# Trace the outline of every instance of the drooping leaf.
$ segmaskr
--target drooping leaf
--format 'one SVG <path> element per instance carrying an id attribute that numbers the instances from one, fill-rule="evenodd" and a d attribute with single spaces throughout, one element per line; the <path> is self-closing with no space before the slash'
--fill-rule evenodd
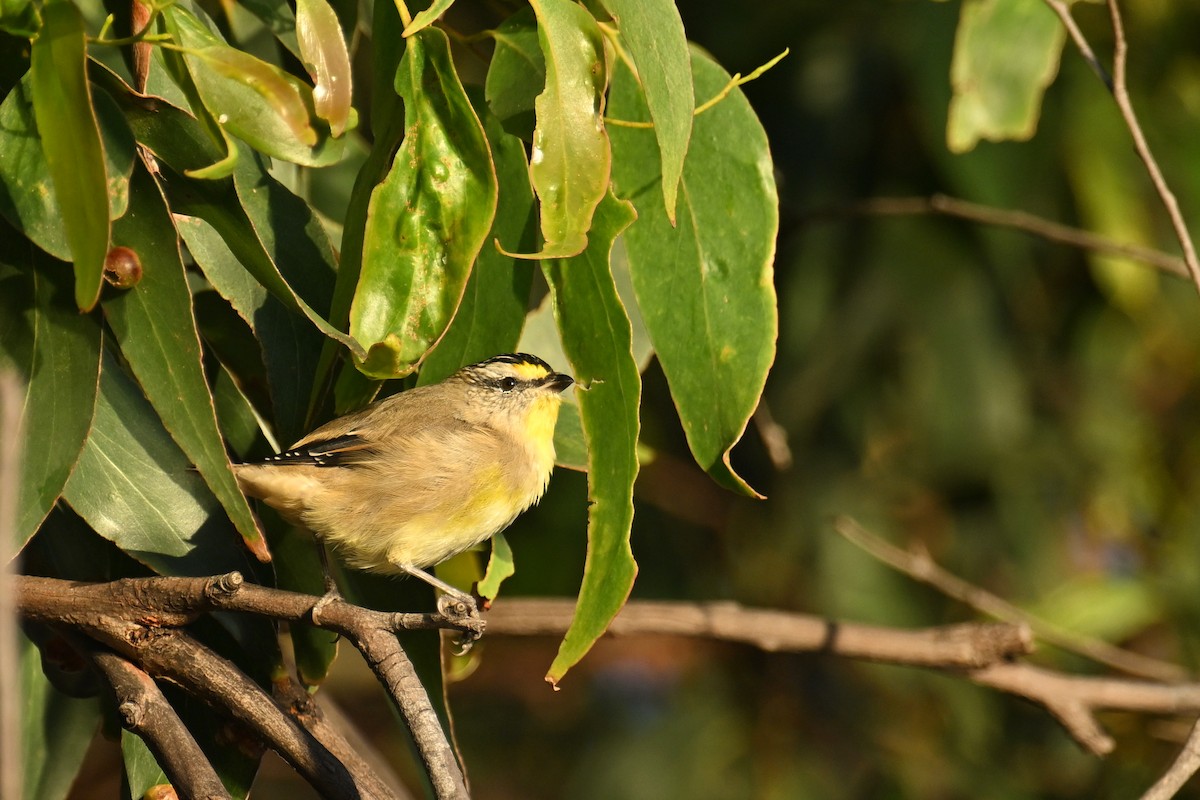
<path id="1" fill-rule="evenodd" d="M 341 158 L 345 137 L 335 137 L 318 125 L 312 89 L 277 67 L 227 45 L 194 16 L 175 4 L 164 11 L 164 19 L 183 49 L 183 59 L 205 107 L 219 125 L 263 153 L 306 166 L 319 166 L 335 162 Z"/>
<path id="2" fill-rule="evenodd" d="M 693 456 L 722 485 L 747 494 L 755 493 L 729 466 L 729 451 L 741 436 L 758 402 L 774 353 L 778 321 L 772 270 L 779 209 L 766 135 L 741 91 L 734 90 L 721 102 L 697 118 L 681 184 L 677 222 L 673 227 L 663 210 L 655 136 L 648 130 L 613 128 L 615 159 L 614 183 L 619 194 L 632 200 L 640 216 L 623 237 L 640 312 L 669 383 Z M 623 119 L 647 119 L 646 105 L 629 71 L 622 68 L 617 71 L 610 100 L 613 115 Z M 697 96 L 712 97 L 728 83 L 729 75 L 705 55 L 693 51 L 692 64 Z"/>
<path id="3" fill-rule="evenodd" d="M 341 242 L 341 257 L 331 302 L 330 319 L 333 324 L 345 328 L 349 326 L 350 313 L 361 273 L 365 232 L 368 223 L 370 205 L 375 189 L 386 177 L 405 133 L 405 108 L 396 90 L 396 79 L 400 61 L 407 49 L 407 41 L 402 36 L 402 22 L 395 3 L 374 3 L 370 22 L 375 40 L 392 42 L 393 46 L 372 49 L 372 112 L 370 120 L 373 141 L 370 150 L 355 179 L 345 213 Z M 355 369 L 344 369 L 334 378 L 336 349 L 327 343 L 323 348 L 310 397 L 310 406 L 315 409 L 329 406 L 335 385 L 351 379 L 361 384 L 365 378 Z M 338 406 L 338 413 L 349 409 L 345 406 Z"/>
<path id="4" fill-rule="evenodd" d="M 105 257 L 108 251 L 110 229 L 108 187 L 104 153 L 86 75 L 86 49 L 84 21 L 78 8 L 71 2 L 53 2 L 43 8 L 44 24 L 31 49 L 30 85 L 35 115 L 76 275 L 75 300 L 80 310 L 90 310 L 99 298 Z"/>
<path id="5" fill-rule="evenodd" d="M 546 80 L 545 60 L 539 43 L 537 21 L 532 9 L 527 7 L 516 12 L 491 33 L 496 46 L 488 66 L 485 88 L 488 104 L 507 130 L 527 141 L 532 141 L 535 124 L 535 100 L 544 88 Z"/>
<path id="6" fill-rule="evenodd" d="M 168 433 L 135 383 L 123 372 L 113 357 L 106 355 L 101 370 L 100 391 L 95 418 L 80 460 L 63 493 L 68 503 L 98 533 L 116 544 L 121 550 L 161 574 L 199 576 L 239 570 L 251 575 L 251 564 L 236 531 L 210 490 Z"/>
<path id="7" fill-rule="evenodd" d="M 216 421 L 215 410 L 203 370 L 201 351 L 176 232 L 164 201 L 152 176 L 139 169 L 134 179 L 130 213 L 114 225 L 114 242 L 137 253 L 144 266 L 144 277 L 134 289 L 113 293 L 103 304 L 106 317 L 134 374 L 166 427 L 197 468 L 253 552 L 268 561 L 267 550 L 252 513 L 233 476 Z"/>
<path id="8" fill-rule="evenodd" d="M 16 499 L 15 540 L 0 543 L 0 556 L 6 563 L 33 535 L 61 493 L 82 450 L 95 407 L 100 364 L 101 330 L 95 318 L 76 312 L 70 268 L 43 255 L 0 222 L 0 369 L 11 370 L 24 383 L 20 472 Z M 12 431 L 2 430 L 0 437 L 10 436 Z"/>
<path id="9" fill-rule="evenodd" d="M 493 600 L 498 596 L 501 584 L 515 573 L 515 567 L 511 548 L 502 532 L 494 535 L 491 541 L 491 552 L 486 571 L 483 577 L 477 582 L 477 590 L 482 597 Z"/>
<path id="10" fill-rule="evenodd" d="M 660 153 L 664 205 L 668 219 L 674 223 L 678 188 L 691 134 L 695 103 L 687 40 L 681 18 L 673 0 L 601 0 L 615 20 L 635 66 L 644 92 Z"/>
<path id="11" fill-rule="evenodd" d="M 20 670 L 19 677 L 22 714 L 20 740 L 24 788 L 23 800 L 63 800 L 68 794 L 101 719 L 101 707 L 98 697 L 82 699 L 67 696 L 54 688 L 43 672 L 39 650 L 27 637 L 21 636 L 18 641 Z"/>
<path id="12" fill-rule="evenodd" d="M 474 261 L 491 229 L 497 202 L 496 177 L 484 131 L 454 70 L 445 33 L 430 27 L 411 37 L 396 76 L 396 90 L 405 100 L 406 135 L 387 178 L 373 191 L 365 230 L 361 271 L 350 315 L 350 334 L 370 350 L 359 369 L 377 379 L 406 375 L 447 328 L 461 298 Z"/>
<path id="13" fill-rule="evenodd" d="M 442 380 L 460 367 L 501 353 L 514 351 L 524 323 L 533 275 L 532 265 L 517 261 L 490 244 L 485 244 L 476 261 L 457 312 L 446 333 L 422 363 L 418 383 L 425 384 Z M 492 153 L 499 188 L 497 210 L 488 241 L 497 241 L 509 251 L 527 248 L 536 235 L 536 220 L 534 200 L 528 176 L 528 167 L 523 146 L 517 138 L 504 132 L 499 121 L 479 98 L 475 97 Z"/>
<path id="14" fill-rule="evenodd" d="M 313 98 L 316 114 L 328 122 L 332 136 L 341 136 L 347 128 L 353 112 L 351 67 L 348 51 L 336 13 L 326 0 L 297 0 L 296 15 L 296 31 L 302 58 L 314 82 Z"/>
<path id="15" fill-rule="evenodd" d="M 610 144 L 603 125 L 604 99 L 608 76 L 603 41 L 596 22 L 585 9 L 569 0 L 531 0 L 538 22 L 539 44 L 545 60 L 546 72 L 545 90 L 536 98 L 536 124 L 530 161 L 532 182 L 541 204 L 541 228 L 545 243 L 539 257 L 570 257 L 584 250 L 593 213 L 608 187 L 611 162 Z"/>
<path id="16" fill-rule="evenodd" d="M 966 0 L 962 5 L 951 67 L 952 95 L 947 123 L 947 145 L 952 152 L 961 153 L 971 150 L 980 139 L 993 141 L 1029 139 L 1035 133 L 1043 92 L 1056 76 L 1066 31 L 1044 0 Z"/>
<path id="17" fill-rule="evenodd" d="M 614 239 L 636 218 L 631 205 L 609 193 L 597 209 L 588 248 L 574 259 L 546 261 L 544 268 L 554 296 L 555 315 L 577 385 L 576 390 L 588 453 L 589 516 L 587 560 L 574 617 L 546 679 L 554 684 L 585 654 L 606 629 L 627 599 L 637 572 L 629 542 L 633 516 L 633 487 L 638 471 L 637 447 L 641 393 L 641 378 L 632 353 L 632 332 L 610 273 L 609 262 Z"/>
<path id="18" fill-rule="evenodd" d="M 58 259 L 70 261 L 71 253 L 49 166 L 34 119 L 30 79 L 27 75 L 9 94 L 0 107 L 0 162 L 0 212 L 10 223 L 41 248 Z M 135 155 L 135 143 L 119 110 L 105 93 L 98 93 L 93 97 L 102 137 L 108 186 L 109 217 L 115 219 L 125 213 L 128 197 L 128 183 Z"/>

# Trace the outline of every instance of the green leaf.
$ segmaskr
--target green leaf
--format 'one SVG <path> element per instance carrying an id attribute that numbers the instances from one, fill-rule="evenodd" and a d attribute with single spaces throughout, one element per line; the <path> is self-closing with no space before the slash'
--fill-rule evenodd
<path id="1" fill-rule="evenodd" d="M 6 563 L 33 535 L 61 493 L 82 450 L 94 412 L 100 366 L 101 330 L 94 317 L 79 314 L 75 308 L 70 268 L 43 255 L 0 222 L 0 369 L 13 370 L 24 384 L 20 478 L 16 496 L 15 540 L 0 543 L 0 556 Z M 0 436 L 9 436 L 10 431 L 0 431 Z"/>
<path id="2" fill-rule="evenodd" d="M 514 351 L 522 329 L 529 300 L 533 271 L 529 264 L 518 262 L 495 247 L 485 244 L 478 257 L 454 319 L 443 337 L 422 363 L 418 383 L 423 385 L 441 380 L 462 366 L 477 362 L 496 354 Z M 528 178 L 528 166 L 521 141 L 504 131 L 499 121 L 478 98 L 474 98 L 482 117 L 494 161 L 499 189 L 497 210 L 488 241 L 498 241 L 504 249 L 517 250 L 529 245 L 536 236 L 536 219 L 533 193 Z"/>
<path id="3" fill-rule="evenodd" d="M 316 114 L 328 122 L 333 137 L 341 136 L 348 127 L 352 127 L 352 81 L 350 59 L 337 15 L 326 0 L 297 0 L 296 17 L 296 28 L 302 59 L 314 83 L 313 97 Z"/>
<path id="4" fill-rule="evenodd" d="M 778 226 L 778 203 L 767 139 L 759 121 L 740 90 L 734 89 L 724 100 L 697 118 L 681 184 L 677 225 L 672 226 L 663 209 L 656 143 L 651 131 L 616 127 L 612 132 L 615 159 L 614 182 L 619 194 L 632 200 L 640 216 L 623 237 L 640 310 L 670 387 L 694 458 L 717 482 L 738 492 L 756 494 L 729 466 L 729 451 L 740 438 L 758 402 L 775 352 L 777 312 L 773 278 L 774 247 Z M 647 118 L 646 106 L 632 75 L 622 67 L 616 74 L 609 105 L 615 117 L 632 120 Z M 730 76 L 704 54 L 692 52 L 696 96 L 712 96 L 726 86 Z"/>
<path id="5" fill-rule="evenodd" d="M 546 86 L 535 102 L 536 118 L 530 169 L 533 185 L 541 203 L 541 227 L 545 244 L 538 258 L 567 257 L 583 252 L 594 211 L 608 189 L 611 158 L 609 141 L 603 125 L 604 96 L 608 78 L 603 41 L 595 20 L 580 6 L 568 0 L 530 0 L 538 20 L 539 43 L 546 63 Z"/>
<path id="6" fill-rule="evenodd" d="M 961 9 L 951 68 L 952 95 L 947 122 L 947 145 L 952 152 L 961 153 L 971 150 L 982 139 L 993 141 L 1029 139 L 1036 130 L 1042 97 L 1046 88 L 1056 77 L 1066 30 L 1043 0 L 965 0 Z"/>
<path id="7" fill-rule="evenodd" d="M 406 38 L 410 37 L 429 26 L 447 11 L 455 0 L 433 0 L 429 7 L 419 12 L 405 28 L 402 35 Z"/>
<path id="8" fill-rule="evenodd" d="M 545 60 L 539 44 L 537 22 L 532 8 L 525 7 L 506 19 L 492 34 L 495 46 L 486 77 L 485 90 L 488 103 L 507 131 L 527 141 L 532 141 L 535 124 L 535 101 L 547 82 Z"/>
<path id="9" fill-rule="evenodd" d="M 632 331 L 608 268 L 613 242 L 636 218 L 632 206 L 608 192 L 596 211 L 589 248 L 573 259 L 547 261 L 543 266 L 554 297 L 555 314 L 577 385 L 576 391 L 588 452 L 589 505 L 588 550 L 583 580 L 574 617 L 546 679 L 556 684 L 570 667 L 579 661 L 606 629 L 627 599 L 637 572 L 629 542 L 633 516 L 633 488 L 638 472 L 637 448 L 641 391 L 640 375 L 632 353 Z"/>
<path id="10" fill-rule="evenodd" d="M 43 8 L 44 24 L 31 49 L 30 89 L 39 132 L 60 208 L 62 221 L 75 269 L 75 300 L 79 310 L 90 310 L 99 299 L 104 262 L 108 249 L 110 231 L 108 189 L 104 152 L 87 82 L 84 20 L 72 2 L 51 2 Z"/>
<path id="11" fill-rule="evenodd" d="M 129 789 L 129 795 L 133 798 L 142 798 L 150 788 L 171 782 L 162 770 L 153 754 L 139 736 L 127 730 L 122 730 L 120 744 L 126 783 Z"/>
<path id="12" fill-rule="evenodd" d="M 350 314 L 351 335 L 370 349 L 358 369 L 375 378 L 405 376 L 444 333 L 462 297 L 471 268 L 491 229 L 497 202 L 496 176 L 484 131 L 454 70 L 445 33 L 430 27 L 408 39 L 408 46 L 396 76 L 396 91 L 404 98 L 407 133 L 388 175 L 372 194 L 364 237 L 361 272 Z"/>
<path id="13" fill-rule="evenodd" d="M 36 36 L 42 23 L 37 6 L 30 0 L 0 0 L 0 30 L 19 38 L 32 38 Z"/>
<path id="14" fill-rule="evenodd" d="M 101 710 L 98 698 L 79 699 L 66 696 L 53 687 L 43 672 L 38 648 L 24 635 L 18 638 L 20 671 L 19 675 L 22 718 L 21 722 L 20 745 L 22 749 L 23 800 L 62 800 L 67 797 L 101 719 Z"/>
<path id="15" fill-rule="evenodd" d="M 250 327 L 257 340 L 266 372 L 267 388 L 273 407 L 276 435 L 285 444 L 296 441 L 306 432 L 307 400 L 322 342 L 320 334 L 299 315 L 289 310 L 248 273 L 216 229 L 201 218 L 176 215 L 176 225 L 194 259 L 215 289 Z"/>
<path id="16" fill-rule="evenodd" d="M 340 160 L 344 147 L 344 138 L 335 138 L 318 125 L 312 89 L 279 68 L 225 44 L 196 17 L 176 4 L 163 11 L 168 28 L 183 48 L 183 59 L 206 108 L 218 124 L 263 153 L 299 164 L 318 167 Z"/>
<path id="17" fill-rule="evenodd" d="M 60 260 L 70 260 L 71 254 L 61 211 L 40 136 L 36 127 L 31 96 L 31 81 L 28 75 L 12 89 L 0 108 L 0 151 L 5 154 L 0 160 L 0 213 L 39 247 Z M 103 144 L 108 185 L 109 217 L 115 219 L 125 213 L 128 200 L 128 183 L 135 157 L 135 142 L 119 110 L 105 93 L 97 93 L 94 98 Z"/>
<path id="18" fill-rule="evenodd" d="M 201 218 L 212 226 L 245 269 L 288 308 L 303 315 L 324 335 L 346 347 L 357 357 L 365 356 L 365 350 L 353 339 L 329 323 L 324 315 L 329 306 L 333 283 L 334 257 L 328 238 L 312 211 L 306 204 L 267 174 L 265 168 L 247 151 L 236 167 L 232 186 L 226 181 L 198 181 L 175 175 L 169 176 L 165 183 L 172 212 Z"/>
<path id="19" fill-rule="evenodd" d="M 97 533 L 113 542 L 126 553 L 162 575 L 204 576 L 236 570 L 252 575 L 252 567 L 234 529 L 215 497 L 163 426 L 136 384 L 123 372 L 114 358 L 106 354 L 101 370 L 100 393 L 93 425 L 79 462 L 63 493 L 68 503 Z"/>
<path id="20" fill-rule="evenodd" d="M 512 576 L 515 572 L 511 547 L 502 532 L 496 534 L 491 541 L 491 553 L 485 574 L 477 584 L 477 591 L 483 597 L 489 600 L 493 600 L 498 596 L 501 585 L 505 579 Z"/>
<path id="21" fill-rule="evenodd" d="M 622 39 L 628 48 L 644 92 L 660 153 L 664 205 L 668 220 L 675 221 L 677 194 L 692 129 L 695 104 L 687 40 L 682 21 L 673 0 L 600 0 L 618 24 Z"/>
<path id="22" fill-rule="evenodd" d="M 201 350 L 175 227 L 156 182 L 145 170 L 139 170 L 134 179 L 130 213 L 114 224 L 114 243 L 132 249 L 142 261 L 145 276 L 134 289 L 113 293 L 103 304 L 105 315 L 119 342 L 122 353 L 162 421 L 206 481 L 253 552 L 268 561 L 267 550 L 248 503 L 236 484 L 216 421 L 215 410 L 203 370 Z"/>

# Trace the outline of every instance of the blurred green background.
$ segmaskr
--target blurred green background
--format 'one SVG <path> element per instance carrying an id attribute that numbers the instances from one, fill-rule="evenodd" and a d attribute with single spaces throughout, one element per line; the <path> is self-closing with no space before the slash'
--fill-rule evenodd
<path id="1" fill-rule="evenodd" d="M 921 543 L 949 570 L 1055 623 L 1194 669 L 1200 640 L 1200 374 L 1200 303 L 1193 285 L 1140 264 L 1099 258 L 1025 235 L 941 217 L 845 213 L 865 198 L 944 194 L 1013 209 L 1177 253 L 1168 224 L 1108 93 L 1069 45 L 1031 142 L 982 145 L 955 156 L 945 146 L 951 58 L 960 3 L 923 0 L 788 1 L 735 4 L 681 0 L 688 35 L 732 71 L 746 73 L 787 47 L 792 55 L 744 89 L 766 126 L 778 171 L 783 219 L 776 264 L 781 322 L 778 357 L 764 399 L 785 434 L 794 463 L 774 462 L 754 425 L 734 454 L 735 467 L 769 499 L 760 503 L 724 493 L 691 462 L 660 371 L 647 372 L 643 440 L 654 453 L 639 481 L 633 548 L 641 569 L 633 598 L 729 599 L 860 622 L 915 627 L 978 619 L 973 611 L 890 571 L 834 534 L 832 516 L 847 513 L 896 543 Z M 1189 722 L 1141 715 L 1103 715 L 1118 749 L 1103 761 L 1082 752 L 1044 710 L 943 674 L 808 655 L 766 654 L 741 646 L 661 638 L 605 639 L 553 692 L 542 679 L 558 641 L 490 637 L 475 649 L 473 671 L 448 691 L 475 795 L 485 800 L 559 798 L 1128 798 L 1142 793 L 1172 760 Z M 1133 0 L 1123 4 L 1130 43 L 1130 90 L 1152 145 L 1186 215 L 1200 206 L 1200 6 L 1184 0 Z M 544 502 L 509 531 L 518 570 L 506 595 L 574 595 L 582 569 L 587 490 L 582 476 L 559 470 Z M 352 652 L 343 652 L 329 692 L 368 731 L 375 745 L 396 764 L 405 756 L 382 696 Z M 1105 64 L 1112 47 L 1104 5 L 1079 2 L 1075 15 Z M 280 768 L 255 790 L 255 798 L 311 796 Z M 1044 646 L 1035 661 L 1084 675 L 1104 669 Z M 98 788 L 103 780 L 94 772 L 77 785 Z"/>

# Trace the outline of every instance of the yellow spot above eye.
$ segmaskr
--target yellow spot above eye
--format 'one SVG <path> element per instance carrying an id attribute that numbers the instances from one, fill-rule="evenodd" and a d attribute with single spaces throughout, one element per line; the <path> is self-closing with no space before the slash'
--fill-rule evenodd
<path id="1" fill-rule="evenodd" d="M 521 380 L 537 380 L 542 378 L 549 374 L 547 370 L 540 365 L 534 364 L 521 363 L 511 365 L 512 369 Z"/>

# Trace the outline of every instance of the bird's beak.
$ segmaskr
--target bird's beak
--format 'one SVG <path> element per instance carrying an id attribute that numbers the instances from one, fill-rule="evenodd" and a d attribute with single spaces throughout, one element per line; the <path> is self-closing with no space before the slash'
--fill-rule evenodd
<path id="1" fill-rule="evenodd" d="M 560 393 L 572 385 L 574 381 L 570 376 L 560 373 L 553 373 L 547 377 L 543 385 Z"/>

